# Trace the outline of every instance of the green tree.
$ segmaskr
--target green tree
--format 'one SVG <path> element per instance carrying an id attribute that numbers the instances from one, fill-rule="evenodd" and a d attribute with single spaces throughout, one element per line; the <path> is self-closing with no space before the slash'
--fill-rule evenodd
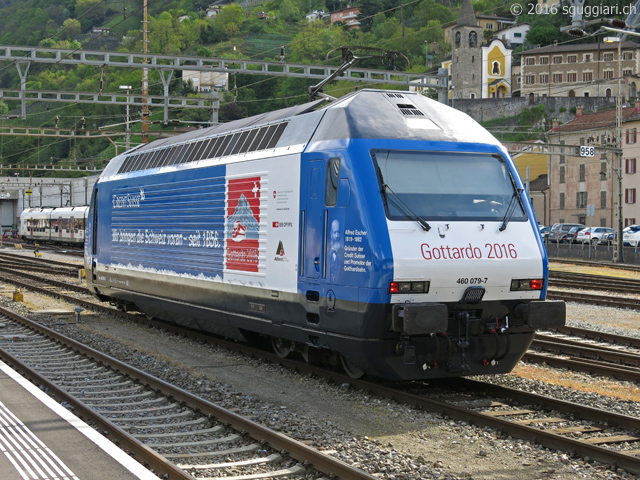
<path id="1" fill-rule="evenodd" d="M 301 17 L 300 10 L 296 4 L 291 0 L 280 0 L 279 5 L 277 9 L 279 13 L 278 18 L 279 18 L 287 22 L 294 22 L 300 20 Z"/>
<path id="2" fill-rule="evenodd" d="M 105 2 L 100 0 L 76 0 L 75 11 L 75 15 L 79 20 L 82 26 L 82 31 L 88 31 L 92 26 L 101 25 L 104 21 L 104 16 L 106 9 Z"/>
<path id="3" fill-rule="evenodd" d="M 60 33 L 60 38 L 63 40 L 72 40 L 76 38 L 81 32 L 81 23 L 76 19 L 68 19 L 63 22 L 62 29 Z"/>
<path id="4" fill-rule="evenodd" d="M 235 23 L 236 25 L 240 25 L 244 18 L 244 13 L 243 9 L 238 4 L 232 3 L 222 8 L 215 18 L 215 23 L 219 25 L 224 29 L 228 24 Z"/>
<path id="5" fill-rule="evenodd" d="M 350 35 L 343 29 L 330 25 L 328 26 L 321 22 L 312 22 L 305 27 L 298 35 L 296 35 L 287 50 L 287 57 L 296 62 L 315 63 L 324 62 L 326 56 L 329 51 L 341 46 L 350 44 Z"/>
<path id="6" fill-rule="evenodd" d="M 527 43 L 531 45 L 539 45 L 544 46 L 553 44 L 555 40 L 562 40 L 565 36 L 556 27 L 549 25 L 542 25 L 530 29 L 526 37 Z"/>
<path id="7" fill-rule="evenodd" d="M 455 20 L 455 17 L 450 9 L 438 3 L 434 0 L 423 0 L 415 9 L 411 19 L 411 23 L 416 26 L 421 25 L 425 25 L 432 20 L 437 20 L 442 24 Z"/>

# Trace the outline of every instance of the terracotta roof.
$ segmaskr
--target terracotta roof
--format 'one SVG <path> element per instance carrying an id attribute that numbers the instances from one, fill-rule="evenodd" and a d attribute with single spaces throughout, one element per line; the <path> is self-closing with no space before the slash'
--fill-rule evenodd
<path id="1" fill-rule="evenodd" d="M 586 113 L 558 127 L 560 132 L 570 132 L 610 127 L 616 125 L 616 109 L 614 108 L 591 113 Z M 624 107 L 622 110 L 622 118 L 623 122 L 627 121 L 640 119 L 640 113 L 638 113 L 635 107 Z"/>
<path id="2" fill-rule="evenodd" d="M 593 51 L 598 50 L 598 45 L 600 45 L 600 51 L 617 50 L 619 44 L 615 43 L 588 43 L 586 44 L 554 45 L 537 48 L 525 51 L 520 54 L 523 56 L 530 55 L 559 53 L 568 52 L 572 52 Z M 621 49 L 635 49 L 640 48 L 640 44 L 629 41 L 624 41 L 621 45 Z"/>

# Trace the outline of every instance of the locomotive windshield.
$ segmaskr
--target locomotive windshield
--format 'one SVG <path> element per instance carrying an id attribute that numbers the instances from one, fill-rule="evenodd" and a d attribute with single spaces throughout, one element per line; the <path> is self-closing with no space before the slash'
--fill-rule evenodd
<path id="1" fill-rule="evenodd" d="M 510 222 L 525 221 L 527 218 L 521 202 L 515 200 L 518 196 L 515 182 L 504 159 L 497 155 L 450 152 L 434 152 L 379 150 L 371 151 L 377 169 L 387 216 L 390 220 L 404 220 L 417 217 L 426 220 L 465 220 L 504 221 L 507 217 Z"/>

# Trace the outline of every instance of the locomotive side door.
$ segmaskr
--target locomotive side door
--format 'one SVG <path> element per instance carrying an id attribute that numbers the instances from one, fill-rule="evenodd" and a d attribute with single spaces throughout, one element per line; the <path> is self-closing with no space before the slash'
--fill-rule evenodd
<path id="1" fill-rule="evenodd" d="M 303 193 L 302 228 L 301 263 L 300 273 L 303 278 L 316 283 L 322 275 L 325 231 L 324 219 L 325 213 L 321 186 L 324 185 L 325 160 L 311 160 L 304 164 L 303 178 L 307 178 L 306 195 Z"/>
<path id="2" fill-rule="evenodd" d="M 339 184 L 342 183 L 343 201 L 348 199 L 348 179 L 340 180 L 340 157 L 333 157 L 326 160 L 313 160 L 307 163 L 306 177 L 308 180 L 307 193 L 304 200 L 302 213 L 303 235 L 301 248 L 302 258 L 301 276 L 315 283 L 326 280 L 333 284 L 336 280 L 342 263 L 341 239 L 341 227 L 344 221 L 344 211 L 340 216 L 336 214 L 335 208 L 338 204 L 338 196 Z"/>

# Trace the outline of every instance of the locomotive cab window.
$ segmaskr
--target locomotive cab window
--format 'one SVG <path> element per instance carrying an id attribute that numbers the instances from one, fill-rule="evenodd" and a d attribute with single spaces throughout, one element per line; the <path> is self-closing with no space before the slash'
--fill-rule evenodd
<path id="1" fill-rule="evenodd" d="M 328 160 L 327 165 L 325 184 L 325 206 L 335 206 L 337 202 L 340 168 L 340 159 L 335 157 Z"/>
<path id="2" fill-rule="evenodd" d="M 517 191 L 515 182 L 504 159 L 497 155 L 475 153 L 375 150 L 371 152 L 376 168 L 387 216 L 391 220 L 404 220 L 417 217 L 426 220 L 503 221 L 507 216 L 511 222 L 526 221 L 527 217 Z"/>

